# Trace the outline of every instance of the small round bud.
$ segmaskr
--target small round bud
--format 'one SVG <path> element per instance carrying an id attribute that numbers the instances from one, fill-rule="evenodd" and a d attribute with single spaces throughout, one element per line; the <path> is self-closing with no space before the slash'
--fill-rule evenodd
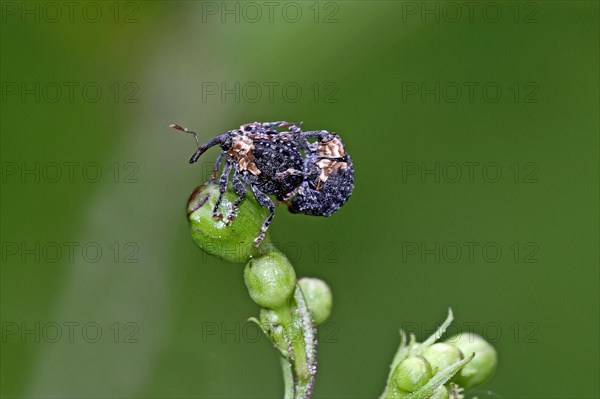
<path id="1" fill-rule="evenodd" d="M 446 340 L 459 348 L 465 354 L 475 353 L 475 357 L 460 371 L 454 376 L 453 380 L 466 390 L 481 384 L 487 380 L 493 373 L 497 365 L 497 355 L 496 351 L 483 337 L 473 334 L 461 334 Z"/>
<path id="2" fill-rule="evenodd" d="M 296 284 L 296 278 L 294 269 L 286 257 L 279 251 L 272 249 L 260 257 L 251 259 L 246 266 L 244 272 L 244 280 L 251 297 L 259 306 L 271 309 L 278 309 L 288 304 Z"/>
<path id="3" fill-rule="evenodd" d="M 422 355 L 428 360 L 432 367 L 434 374 L 463 359 L 464 357 L 462 353 L 456 346 L 446 343 L 435 343 L 425 350 Z"/>
<path id="4" fill-rule="evenodd" d="M 251 256 L 256 256 L 263 252 L 268 245 L 263 245 L 269 241 L 267 237 L 259 249 L 254 247 L 254 240 L 260 232 L 261 226 L 268 214 L 268 210 L 258 204 L 253 196 L 247 195 L 240 204 L 237 213 L 233 221 L 229 222 L 228 216 L 232 216 L 232 207 L 237 195 L 230 190 L 226 191 L 219 207 L 219 217 L 213 216 L 213 209 L 219 195 L 219 186 L 215 184 L 206 184 L 195 189 L 188 201 L 187 210 L 188 217 L 191 224 L 191 235 L 194 242 L 207 253 L 214 255 L 230 262 L 239 263 L 246 263 Z"/>
<path id="5" fill-rule="evenodd" d="M 298 282 L 306 301 L 307 306 L 312 315 L 315 322 L 319 324 L 326 320 L 331 313 L 332 303 L 332 294 L 328 285 L 322 280 L 315 278 L 301 278 Z"/>
<path id="6" fill-rule="evenodd" d="M 428 382 L 433 377 L 431 366 L 425 358 L 421 356 L 415 356 L 403 360 L 397 367 L 395 371 L 395 381 L 398 388 L 405 391 L 412 392 L 416 391 Z"/>
<path id="7" fill-rule="evenodd" d="M 437 388 L 429 399 L 449 399 L 449 392 L 447 387 L 442 385 Z"/>
<path id="8" fill-rule="evenodd" d="M 273 325 L 280 324 L 280 318 L 277 312 L 273 311 L 269 309 L 261 309 L 259 318 L 262 325 Z"/>
<path id="9" fill-rule="evenodd" d="M 269 338 L 275 345 L 283 353 L 288 351 L 288 341 L 286 341 L 286 336 L 284 335 L 285 327 L 281 323 L 281 319 L 279 315 L 276 311 L 262 308 L 260 312 L 260 323 L 261 327 L 266 334 Z"/>

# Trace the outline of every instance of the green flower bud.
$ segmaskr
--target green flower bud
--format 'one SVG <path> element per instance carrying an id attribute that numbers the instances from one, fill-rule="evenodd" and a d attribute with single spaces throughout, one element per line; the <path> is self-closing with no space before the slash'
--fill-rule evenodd
<path id="1" fill-rule="evenodd" d="M 412 392 L 416 391 L 428 382 L 432 378 L 433 374 L 430 363 L 423 357 L 421 356 L 415 356 L 403 360 L 397 367 L 395 371 L 395 381 L 398 388 L 405 391 Z"/>
<path id="2" fill-rule="evenodd" d="M 307 306 L 315 322 L 319 324 L 326 320 L 331 313 L 332 303 L 332 294 L 330 288 L 324 281 L 316 278 L 301 278 L 298 282 L 306 301 Z"/>
<path id="3" fill-rule="evenodd" d="M 281 324 L 280 319 L 278 313 L 268 309 L 261 309 L 260 314 L 260 321 L 262 325 L 272 325 Z"/>
<path id="4" fill-rule="evenodd" d="M 442 385 L 437 388 L 434 392 L 430 399 L 449 399 L 449 392 L 447 387 Z"/>
<path id="5" fill-rule="evenodd" d="M 294 269 L 286 257 L 280 252 L 272 248 L 270 251 L 260 257 L 251 259 L 246 266 L 244 272 L 244 280 L 251 297 L 259 306 L 271 309 L 278 309 L 287 305 L 295 288 L 296 282 L 296 277 Z"/>
<path id="6" fill-rule="evenodd" d="M 258 204 L 254 197 L 248 194 L 240 204 L 236 218 L 228 225 L 227 218 L 231 211 L 233 203 L 238 196 L 231 190 L 225 192 L 218 212 L 224 217 L 220 219 L 213 217 L 213 208 L 219 196 L 219 187 L 215 184 L 208 184 L 196 188 L 189 199 L 187 209 L 188 218 L 191 224 L 191 235 L 194 242 L 207 253 L 214 255 L 230 262 L 239 263 L 246 263 L 250 257 L 260 255 L 270 245 L 264 245 L 268 240 L 268 236 L 263 242 L 259 248 L 254 248 L 254 240 L 258 235 L 262 225 L 268 214 L 268 210 Z"/>
<path id="7" fill-rule="evenodd" d="M 496 351 L 485 339 L 478 335 L 470 334 L 463 334 L 449 338 L 447 341 L 459 348 L 463 353 L 468 354 L 475 353 L 473 360 L 464 367 L 460 372 L 455 375 L 453 380 L 463 388 L 468 389 L 481 384 L 487 380 L 494 372 L 497 365 L 497 355 Z"/>
<path id="8" fill-rule="evenodd" d="M 289 355 L 289 351 L 288 342 L 284 333 L 286 328 L 282 324 L 281 317 L 276 311 L 262 308 L 260 312 L 260 319 L 259 324 L 264 332 L 275 346 L 279 349 L 282 355 L 287 358 Z"/>
<path id="9" fill-rule="evenodd" d="M 464 357 L 462 353 L 456 346 L 446 343 L 437 343 L 432 345 L 423 352 L 422 356 L 428 360 L 432 367 L 434 374 L 463 359 Z"/>

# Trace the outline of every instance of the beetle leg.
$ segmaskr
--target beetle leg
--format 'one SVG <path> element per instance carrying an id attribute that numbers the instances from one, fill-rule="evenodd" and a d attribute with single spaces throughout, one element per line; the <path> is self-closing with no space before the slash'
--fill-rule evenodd
<path id="1" fill-rule="evenodd" d="M 301 186 L 303 185 L 300 185 L 290 192 L 281 198 L 282 201 L 288 205 L 290 205 L 286 203 L 301 190 Z"/>
<path id="2" fill-rule="evenodd" d="M 331 133 L 326 130 L 322 130 L 318 131 L 307 131 L 299 133 L 300 135 L 306 139 L 311 138 L 315 138 L 319 141 L 322 142 L 326 142 L 332 140 L 336 135 Z"/>
<path id="3" fill-rule="evenodd" d="M 218 208 L 222 201 L 223 196 L 226 191 L 229 177 L 231 170 L 232 164 L 228 162 L 225 166 L 219 180 L 219 189 L 220 193 L 216 203 L 213 209 L 213 217 L 219 220 L 224 216 L 218 213 Z"/>
<path id="4" fill-rule="evenodd" d="M 210 182 L 214 183 L 216 180 L 218 170 L 220 166 L 222 160 L 223 152 L 222 153 L 221 151 L 217 157 L 211 176 Z"/>
<path id="5" fill-rule="evenodd" d="M 266 122 L 262 123 L 263 128 L 280 127 L 288 127 L 291 132 L 295 133 L 300 133 L 301 131 L 300 126 L 302 126 L 303 122 L 294 122 L 280 121 L 277 121 L 273 122 Z"/>
<path id="6" fill-rule="evenodd" d="M 337 136 L 325 130 L 315 131 L 301 131 L 300 129 L 294 130 L 290 128 L 290 130 L 294 135 L 294 142 L 303 150 L 307 153 L 315 153 L 318 144 L 309 142 L 308 139 L 317 139 L 318 142 L 326 142 L 333 139 Z"/>
<path id="7" fill-rule="evenodd" d="M 259 235 L 255 238 L 254 243 L 255 241 L 254 247 L 258 247 L 265 237 L 266 233 L 273 218 L 274 217 L 275 207 L 271 199 L 265 194 L 255 187 L 256 186 L 250 185 L 251 188 L 259 204 L 269 209 L 270 213 L 263 223 Z"/>
<path id="8" fill-rule="evenodd" d="M 246 192 L 246 188 L 238 173 L 234 173 L 233 180 L 232 179 L 234 190 L 238 196 L 238 197 L 232 205 L 232 209 L 227 218 L 227 224 L 230 224 L 234 220 L 237 215 L 239 205 L 245 197 Z"/>
<path id="9" fill-rule="evenodd" d="M 279 172 L 275 174 L 275 179 L 276 179 L 280 180 L 292 175 L 299 176 L 303 176 L 304 174 L 302 171 L 295 169 L 290 168 L 283 172 Z"/>

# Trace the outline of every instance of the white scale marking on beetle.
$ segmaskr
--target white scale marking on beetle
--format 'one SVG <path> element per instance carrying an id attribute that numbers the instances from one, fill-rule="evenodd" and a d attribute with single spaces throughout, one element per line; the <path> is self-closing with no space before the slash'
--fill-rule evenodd
<path id="1" fill-rule="evenodd" d="M 246 136 L 237 136 L 233 138 L 232 147 L 228 154 L 235 161 L 235 165 L 238 172 L 248 171 L 254 175 L 259 175 L 261 172 L 256 165 L 254 161 L 255 159 L 252 152 L 255 148 L 252 139 Z"/>
<path id="2" fill-rule="evenodd" d="M 330 158 L 339 158 L 344 157 L 345 153 L 344 147 L 342 143 L 337 137 L 327 142 L 318 142 L 317 154 L 318 156 Z"/>
<path id="3" fill-rule="evenodd" d="M 338 161 L 327 159 L 322 159 L 317 162 L 317 166 L 320 168 L 319 182 L 322 183 L 326 182 L 330 175 L 338 170 L 338 169 L 343 168 L 343 170 L 347 170 L 347 163 L 342 161 Z M 319 189 L 319 187 L 316 188 Z"/>

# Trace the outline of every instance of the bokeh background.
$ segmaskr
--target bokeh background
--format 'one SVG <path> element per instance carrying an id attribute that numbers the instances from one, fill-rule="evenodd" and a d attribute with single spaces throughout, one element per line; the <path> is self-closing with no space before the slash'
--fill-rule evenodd
<path id="1" fill-rule="evenodd" d="M 176 1 L 46 3 L 2 1 L 1 52 L 2 259 L 1 282 L 1 397 L 10 398 L 277 398 L 283 389 L 276 351 L 245 319 L 258 313 L 244 286 L 241 267 L 204 255 L 190 240 L 184 208 L 188 194 L 207 177 L 216 149 L 192 167 L 186 162 L 196 146 L 192 138 L 166 128 L 173 121 L 197 130 L 204 140 L 249 121 L 302 120 L 306 129 L 327 129 L 341 133 L 356 165 L 356 187 L 353 197 L 341 211 L 328 219 L 294 215 L 279 207 L 270 235 L 291 258 L 299 275 L 320 277 L 332 285 L 335 312 L 321 329 L 316 398 L 373 398 L 381 393 L 401 326 L 423 339 L 443 320 L 450 305 L 456 314 L 456 331 L 477 332 L 493 342 L 501 357 L 496 375 L 478 392 L 481 398 L 599 398 L 599 279 L 598 256 L 599 4 L 595 1 L 399 2 L 387 1 L 288 2 Z"/>

